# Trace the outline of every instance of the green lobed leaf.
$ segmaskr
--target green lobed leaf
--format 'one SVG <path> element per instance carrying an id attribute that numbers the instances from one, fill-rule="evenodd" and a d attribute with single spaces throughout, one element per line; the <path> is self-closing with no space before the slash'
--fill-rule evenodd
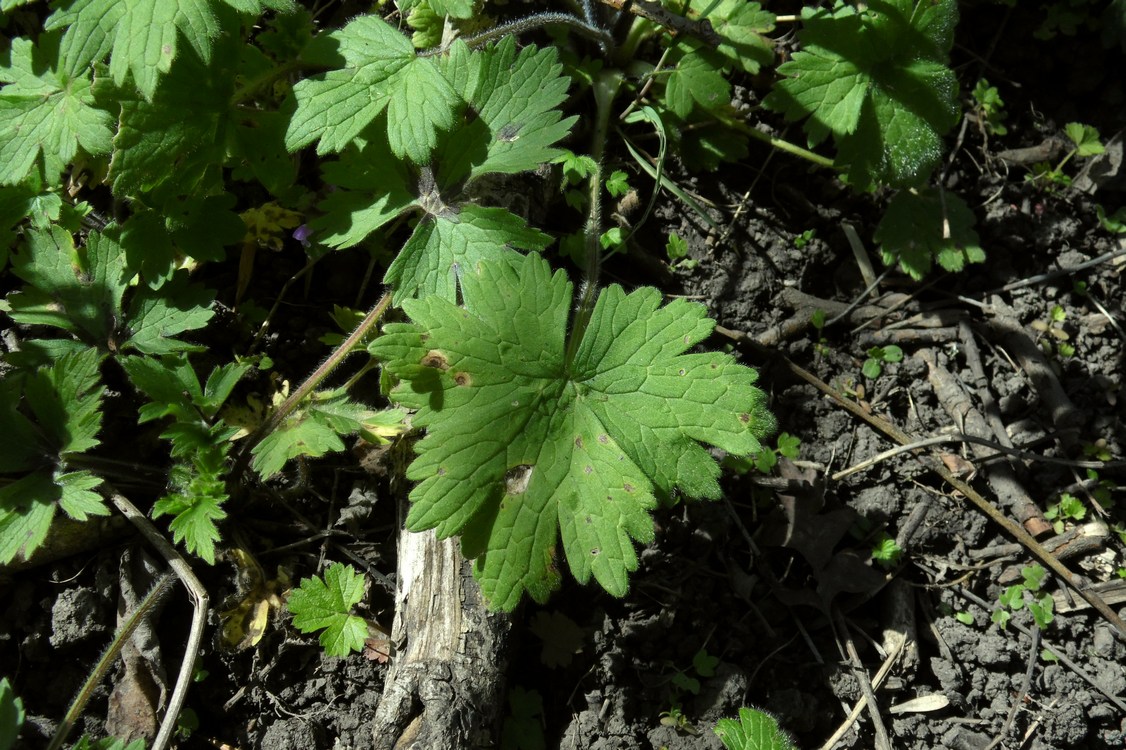
<path id="1" fill-rule="evenodd" d="M 553 145 L 566 136 L 578 118 L 563 118 L 559 106 L 565 100 L 570 79 L 563 75 L 555 48 L 538 49 L 531 44 L 517 52 L 514 38 L 508 36 L 498 44 L 470 52 L 463 42 L 456 42 L 445 61 L 445 75 L 477 115 L 458 128 L 445 139 L 437 158 L 439 179 L 443 185 L 449 185 L 467 177 L 471 180 L 489 173 L 512 174 L 536 169 L 563 153 Z"/>
<path id="2" fill-rule="evenodd" d="M 920 191 L 902 191 L 891 200 L 872 238 L 880 245 L 881 256 L 886 265 L 898 263 L 900 269 L 915 279 L 922 279 L 932 268 L 936 261 L 945 271 L 960 272 L 967 263 L 980 263 L 985 261 L 985 254 L 974 227 L 975 219 L 971 210 L 961 198 L 953 193 L 928 188 Z"/>
<path id="3" fill-rule="evenodd" d="M 293 623 L 301 632 L 308 633 L 324 629 L 319 641 L 330 656 L 345 656 L 354 651 L 362 650 L 367 634 L 367 625 L 363 619 L 350 613 L 352 608 L 362 600 L 364 591 L 364 579 L 352 566 L 335 563 L 325 571 L 323 579 L 315 577 L 302 580 L 300 586 L 289 595 L 287 606 L 294 616 Z"/>
<path id="4" fill-rule="evenodd" d="M 668 77 L 665 92 L 665 102 L 673 113 L 682 118 L 687 118 L 698 104 L 706 112 L 730 103 L 731 97 L 730 85 L 722 73 L 722 57 L 697 40 L 691 40 L 682 44 L 684 49 L 673 73 Z"/>
<path id="5" fill-rule="evenodd" d="M 214 310 L 210 308 L 215 296 L 213 291 L 189 282 L 187 271 L 176 272 L 171 280 L 155 291 L 147 287 L 139 289 L 132 298 L 126 317 L 128 341 L 126 345 L 147 354 L 160 355 L 196 349 L 199 347 L 175 338 L 178 334 L 203 328 L 214 315 Z"/>
<path id="6" fill-rule="evenodd" d="M 88 71 L 68 73 L 57 70 L 57 37 L 43 34 L 37 46 L 27 39 L 13 39 L 9 50 L 0 56 L 0 83 L 8 84 L 0 88 L 0 185 L 10 185 L 22 181 L 41 158 L 44 177 L 51 182 L 56 181 L 65 167 L 76 156 L 79 146 L 92 156 L 109 152 L 113 120 L 109 113 L 95 107 Z"/>
<path id="7" fill-rule="evenodd" d="M 110 239 L 95 232 L 89 234 L 85 248 L 76 248 L 72 236 L 64 228 L 54 225 L 48 231 L 30 230 L 25 234 L 26 244 L 12 259 L 14 273 L 31 286 L 9 296 L 13 319 L 23 323 L 54 326 L 78 335 L 88 343 L 104 347 L 113 335 L 116 323 L 121 317 L 121 299 L 127 285 L 119 247 Z"/>
<path id="8" fill-rule="evenodd" d="M 551 241 L 549 236 L 528 226 L 521 218 L 504 209 L 467 204 L 459 211 L 448 210 L 438 215 L 426 216 L 389 266 L 384 282 L 394 287 L 396 303 L 407 297 L 437 295 L 447 300 L 455 301 L 461 275 L 484 260 L 502 260 L 520 257 L 513 247 L 525 250 L 543 250 Z"/>
<path id="9" fill-rule="evenodd" d="M 341 189 L 333 191 L 317 206 L 325 214 L 311 223 L 312 229 L 323 233 L 318 239 L 328 247 L 344 248 L 356 245 L 373 232 L 415 204 L 415 196 L 406 167 L 401 161 L 395 158 L 384 135 L 378 134 L 347 148 L 338 161 L 326 163 L 323 167 L 324 180 Z"/>
<path id="10" fill-rule="evenodd" d="M 774 427 L 762 392 L 755 388 L 756 373 L 725 354 L 684 354 L 713 330 L 702 306 L 681 299 L 661 308 L 659 291 L 647 287 L 628 294 L 616 285 L 601 291 L 572 362 L 565 362 L 566 333 L 572 302 L 572 285 L 536 254 L 508 261 L 483 262 L 461 269 L 463 308 L 437 295 L 402 302 L 413 324 L 390 324 L 369 349 L 401 383 L 391 392 L 394 400 L 417 411 L 413 424 L 427 429 L 406 477 L 417 481 L 406 526 L 414 531 L 435 528 L 440 538 L 462 533 L 463 552 L 476 560 L 475 574 L 493 608 L 512 609 L 526 592 L 542 602 L 559 583 L 554 559 L 561 529 L 564 551 L 575 578 L 584 583 L 592 576 L 608 591 L 620 597 L 628 590 L 627 573 L 638 566 L 634 543 L 653 539 L 652 507 L 678 490 L 691 497 L 719 497 L 718 466 L 701 441 L 740 456 L 759 450 L 759 438 Z"/>
<path id="11" fill-rule="evenodd" d="M 56 511 L 59 492 L 48 470 L 41 470 L 27 475 L 0 487 L 0 563 L 9 563 L 19 554 L 25 561 L 45 540 Z"/>
<path id="12" fill-rule="evenodd" d="M 777 69 L 784 77 L 763 102 L 766 107 L 782 112 L 789 121 L 807 118 L 803 127 L 814 145 L 832 134 L 848 181 L 860 190 L 870 190 L 879 184 L 902 188 L 921 185 L 942 156 L 942 137 L 958 120 L 957 81 L 946 63 L 957 19 L 957 4 L 952 0 L 872 0 L 862 11 L 849 5 L 834 11 L 807 8 L 803 13 L 802 49 Z"/>
<path id="13" fill-rule="evenodd" d="M 768 10 L 763 10 L 759 3 L 740 0 L 691 0 L 689 7 L 689 17 L 707 19 L 722 40 L 717 49 L 729 63 L 752 75 L 757 73 L 762 65 L 770 65 L 774 56 L 773 44 L 764 35 L 774 30 L 776 16 Z"/>
<path id="14" fill-rule="evenodd" d="M 372 411 L 348 400 L 345 394 L 326 398 L 318 393 L 313 402 L 292 415 L 252 449 L 252 466 L 264 480 L 281 471 L 287 461 L 299 456 L 318 457 L 331 452 L 339 452 L 345 449 L 341 436 L 353 434 L 361 430 Z"/>
<path id="15" fill-rule="evenodd" d="M 100 382 L 99 367 L 102 355 L 89 347 L 81 352 L 64 355 L 50 366 L 40 368 L 26 380 L 25 398 L 37 421 L 38 429 L 52 452 L 62 456 L 86 451 L 98 445 L 97 435 L 101 427 L 101 401 L 104 390 Z"/>
<path id="16" fill-rule="evenodd" d="M 756 709 L 744 707 L 739 709 L 738 719 L 720 719 L 714 731 L 728 750 L 796 750 L 796 746 L 787 734 L 779 727 L 776 719 L 768 713 Z"/>
<path id="17" fill-rule="evenodd" d="M 135 84 L 145 98 L 151 100 L 163 75 L 169 73 L 173 62 L 180 58 L 179 45 L 181 34 L 204 63 L 210 62 L 212 48 L 222 31 L 216 0 L 178 0 L 174 3 L 163 0 L 75 0 L 54 12 L 44 23 L 47 30 L 67 28 L 62 38 L 60 60 L 65 71 L 74 76 L 110 54 L 109 72 L 119 87 L 131 73 Z M 241 12 L 260 13 L 267 8 L 283 11 L 295 8 L 291 0 L 222 0 L 223 4 Z"/>
<path id="18" fill-rule="evenodd" d="M 174 491 L 154 503 L 152 514 L 154 519 L 167 515 L 175 516 L 169 525 L 175 543 L 183 543 L 188 551 L 198 555 L 209 564 L 215 564 L 215 543 L 222 538 L 216 523 L 228 517 L 221 506 L 228 498 L 225 479 L 228 444 L 224 443 L 205 445 L 192 454 L 190 461 L 178 463 L 173 470 L 171 480 Z"/>
<path id="19" fill-rule="evenodd" d="M 437 131 L 447 129 L 453 124 L 458 95 L 440 72 L 434 59 L 417 57 L 409 40 L 377 16 L 360 16 L 341 29 L 314 40 L 311 56 L 314 60 L 341 68 L 300 81 L 294 86 L 297 108 L 286 134 L 286 145 L 292 151 L 318 140 L 317 154 L 341 151 L 385 110 L 389 145 L 396 156 L 410 158 L 418 164 L 426 163 L 437 142 Z"/>

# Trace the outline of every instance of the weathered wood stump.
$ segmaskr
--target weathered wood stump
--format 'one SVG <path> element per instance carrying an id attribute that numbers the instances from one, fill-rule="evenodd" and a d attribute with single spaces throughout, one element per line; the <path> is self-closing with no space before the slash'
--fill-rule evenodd
<path id="1" fill-rule="evenodd" d="M 392 639 L 395 647 L 385 689 L 375 717 L 373 747 L 379 750 L 464 750 L 495 746 L 502 699 L 511 616 L 488 612 L 477 583 L 471 575 L 471 564 L 462 558 L 457 539 L 436 540 L 433 530 L 421 533 L 402 531 L 399 546 L 399 579 Z"/>

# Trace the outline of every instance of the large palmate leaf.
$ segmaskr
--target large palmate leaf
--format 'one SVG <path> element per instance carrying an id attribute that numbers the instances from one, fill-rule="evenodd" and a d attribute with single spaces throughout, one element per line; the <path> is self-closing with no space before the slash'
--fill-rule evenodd
<path id="1" fill-rule="evenodd" d="M 808 8 L 803 11 L 803 28 L 798 35 L 803 47 L 778 69 L 784 76 L 763 104 L 784 114 L 789 121 L 807 118 L 804 127 L 812 145 L 832 134 L 849 181 L 863 191 L 880 184 L 908 188 L 924 183 L 943 152 L 941 138 L 958 120 L 957 81 L 947 62 L 957 18 L 957 6 L 954 0 L 871 0 L 862 10 L 849 5 L 835 11 Z"/>
<path id="2" fill-rule="evenodd" d="M 298 106 L 286 135 L 287 147 L 296 149 L 318 140 L 317 153 L 337 152 L 345 147 L 385 110 L 389 145 L 396 155 L 423 164 L 436 144 L 437 131 L 452 126 L 458 97 L 433 58 L 418 57 L 408 39 L 377 16 L 360 16 L 340 30 L 317 39 L 308 56 L 314 61 L 341 67 L 299 82 L 294 88 Z"/>
<path id="3" fill-rule="evenodd" d="M 759 438 L 774 426 L 753 370 L 720 353 L 685 354 L 713 330 L 702 306 L 679 299 L 662 308 L 659 291 L 647 287 L 628 294 L 616 285 L 602 291 L 570 360 L 567 356 L 567 327 L 572 308 L 572 287 L 561 271 L 552 274 L 546 261 L 534 253 L 511 261 L 484 261 L 461 270 L 463 307 L 436 295 L 402 302 L 413 323 L 390 324 L 369 349 L 401 383 L 391 393 L 396 402 L 417 410 L 414 425 L 427 429 L 406 476 L 417 481 L 407 525 L 411 530 L 435 529 L 441 538 L 461 533 L 464 554 L 476 559 L 475 573 L 492 607 L 511 610 L 526 591 L 542 602 L 559 583 L 555 560 L 560 533 L 567 562 L 578 581 L 594 578 L 612 595 L 625 595 L 628 572 L 638 567 L 634 543 L 653 539 L 652 507 L 678 490 L 689 497 L 715 498 L 720 495 L 718 465 L 701 442 L 741 456 L 760 450 Z"/>
<path id="4" fill-rule="evenodd" d="M 203 61 L 209 62 L 213 43 L 220 37 L 221 27 L 216 14 L 221 8 L 216 0 L 75 0 L 66 2 L 47 19 L 45 26 L 48 30 L 65 28 L 59 59 L 66 72 L 76 76 L 93 62 L 97 62 L 110 55 L 109 72 L 119 86 L 130 73 L 137 87 L 145 97 L 151 99 L 162 75 L 168 73 L 177 55 L 181 34 Z M 259 14 L 265 9 L 289 10 L 295 7 L 292 0 L 221 0 L 237 11 Z"/>
<path id="5" fill-rule="evenodd" d="M 24 179 L 38 159 L 42 159 L 42 171 L 48 180 L 54 181 L 77 153 L 79 145 L 92 155 L 109 152 L 113 118 L 108 112 L 95 108 L 88 70 L 70 74 L 59 71 L 56 61 L 58 39 L 45 34 L 38 47 L 27 39 L 13 39 L 9 49 L 0 57 L 0 106 L 0 185 L 15 184 Z"/>

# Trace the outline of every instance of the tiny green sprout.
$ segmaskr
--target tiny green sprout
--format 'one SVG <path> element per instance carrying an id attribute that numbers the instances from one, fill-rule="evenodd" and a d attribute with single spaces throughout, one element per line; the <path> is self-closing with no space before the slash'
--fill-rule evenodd
<path id="1" fill-rule="evenodd" d="M 1050 506 L 1045 512 L 1045 517 L 1052 522 L 1053 528 L 1057 534 L 1062 533 L 1068 521 L 1080 521 L 1086 516 L 1086 508 L 1079 499 L 1068 493 L 1063 493 L 1058 502 Z"/>
<path id="2" fill-rule="evenodd" d="M 1004 103 L 996 87 L 990 85 L 986 79 L 982 78 L 978 80 L 972 92 L 974 103 L 981 116 L 981 121 L 986 130 L 992 135 L 1005 135 L 1008 131 L 1002 122 L 1005 118 Z"/>
<path id="3" fill-rule="evenodd" d="M 605 183 L 605 189 L 615 198 L 625 195 L 630 189 L 627 173 L 621 170 L 616 170 L 610 174 Z"/>
<path id="4" fill-rule="evenodd" d="M 200 727 L 200 722 L 197 714 L 193 709 L 186 707 L 181 710 L 176 720 L 176 726 L 175 733 L 178 738 L 182 740 L 188 740 Z"/>
<path id="5" fill-rule="evenodd" d="M 1089 293 L 1089 286 L 1087 282 L 1082 280 L 1074 280 L 1072 290 L 1077 296 L 1086 297 Z"/>
<path id="6" fill-rule="evenodd" d="M 786 432 L 781 432 L 777 439 L 777 450 L 780 455 L 790 459 L 794 459 L 798 458 L 801 439 Z"/>
<path id="7" fill-rule="evenodd" d="M 808 229 L 793 238 L 793 244 L 796 249 L 803 249 L 816 237 L 816 229 Z"/>
<path id="8" fill-rule="evenodd" d="M 1066 312 L 1062 306 L 1057 304 L 1053 306 L 1050 312 L 1050 317 L 1053 322 L 1062 322 L 1066 320 Z"/>
<path id="9" fill-rule="evenodd" d="M 974 621 L 973 615 L 968 612 L 963 611 L 959 611 L 954 614 L 955 619 L 963 624 L 968 625 L 972 625 Z"/>
<path id="10" fill-rule="evenodd" d="M 661 712 L 659 716 L 660 725 L 674 728 L 677 732 L 687 734 L 693 736 L 697 736 L 699 731 L 678 705 L 672 705 L 669 710 Z"/>
<path id="11" fill-rule="evenodd" d="M 882 532 L 873 545 L 871 550 L 872 558 L 884 568 L 891 568 L 896 566 L 901 558 L 903 553 L 902 548 L 886 532 Z"/>
<path id="12" fill-rule="evenodd" d="M 811 324 L 819 333 L 822 332 L 826 324 L 826 314 L 824 310 L 818 309 L 811 314 L 810 321 Z"/>
<path id="13" fill-rule="evenodd" d="M 1041 660 L 1046 661 L 1044 662 L 1054 663 L 1059 661 L 1059 658 L 1051 649 L 1045 648 L 1041 650 L 1040 655 Z"/>
<path id="14" fill-rule="evenodd" d="M 883 373 L 883 363 L 896 363 L 902 361 L 904 355 L 902 349 L 894 344 L 883 347 L 873 347 L 868 350 L 868 357 L 862 365 L 862 372 L 864 376 L 872 380 L 876 379 Z"/>
<path id="15" fill-rule="evenodd" d="M 681 268 L 686 270 L 690 270 L 698 264 L 698 260 L 688 258 L 688 245 L 687 241 L 674 232 L 669 234 L 665 249 L 673 269 Z"/>
<path id="16" fill-rule="evenodd" d="M 1045 629 L 1054 620 L 1054 601 L 1050 594 L 1041 590 L 1048 571 L 1038 564 L 1032 564 L 1021 569 L 1022 583 L 1006 587 L 998 598 L 1000 608 L 993 612 L 991 619 L 1003 629 L 1011 619 L 1011 614 L 1027 607 L 1038 628 Z"/>
<path id="17" fill-rule="evenodd" d="M 1113 457 L 1107 446 L 1106 438 L 1101 438 L 1092 443 L 1084 442 L 1081 443 L 1083 456 L 1096 460 L 1105 462 L 1110 461 Z"/>
<path id="18" fill-rule="evenodd" d="M 1073 146 L 1055 167 L 1045 161 L 1033 165 L 1031 174 L 1026 176 L 1026 181 L 1039 184 L 1050 190 L 1057 188 L 1068 188 L 1071 184 L 1071 179 L 1062 169 L 1074 158 L 1084 159 L 1103 153 L 1105 148 L 1101 141 L 1099 131 L 1091 126 L 1080 123 L 1073 122 L 1066 125 L 1064 131 Z"/>
<path id="19" fill-rule="evenodd" d="M 1113 234 L 1121 234 L 1126 233 L 1126 206 L 1120 207 L 1112 214 L 1108 215 L 1102 205 L 1096 205 L 1096 213 L 1102 227 L 1107 231 Z"/>
<path id="20" fill-rule="evenodd" d="M 772 449 L 768 446 L 762 446 L 761 450 L 751 456 L 754 468 L 762 474 L 769 474 L 774 469 L 778 462 L 778 457 L 782 456 L 794 460 L 799 454 L 801 439 L 786 432 L 781 432 L 778 437 L 776 443 L 776 448 Z"/>
<path id="21" fill-rule="evenodd" d="M 599 239 L 600 245 L 604 250 L 608 250 L 612 252 L 617 250 L 622 246 L 624 239 L 621 227 L 612 227 L 601 235 Z"/>

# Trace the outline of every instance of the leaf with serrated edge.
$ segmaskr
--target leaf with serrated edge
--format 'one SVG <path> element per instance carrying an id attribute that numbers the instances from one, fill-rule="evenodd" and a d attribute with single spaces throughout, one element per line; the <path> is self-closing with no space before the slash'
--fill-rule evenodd
<path id="1" fill-rule="evenodd" d="M 517 52 L 513 38 L 509 37 L 498 44 L 466 54 L 464 43 L 454 43 L 445 74 L 463 88 L 457 88 L 472 106 L 478 117 L 452 133 L 443 145 L 437 160 L 441 181 L 447 184 L 467 176 L 475 178 L 488 173 L 511 174 L 535 169 L 553 159 L 562 152 L 553 145 L 568 134 L 577 117 L 563 118 L 558 108 L 566 97 L 569 79 L 563 75 L 556 51 L 528 46 Z"/>
<path id="2" fill-rule="evenodd" d="M 302 580 L 300 587 L 290 594 L 287 605 L 294 616 L 293 623 L 296 628 L 305 633 L 324 629 L 319 641 L 329 655 L 344 656 L 353 651 L 361 650 L 367 634 L 367 627 L 363 619 L 350 613 L 352 608 L 363 598 L 364 580 L 351 566 L 335 563 L 326 570 L 323 580 L 315 577 Z"/>
<path id="3" fill-rule="evenodd" d="M 128 74 L 132 74 L 135 83 L 146 99 L 151 99 L 162 75 L 168 73 L 179 54 L 178 44 L 180 32 L 204 62 L 209 62 L 213 43 L 221 35 L 215 0 L 127 0 L 76 0 L 65 7 L 55 11 L 44 23 L 47 30 L 66 28 L 60 48 L 60 61 L 65 71 L 76 75 L 112 51 L 109 69 L 116 84 L 121 85 Z M 274 0 L 223 0 L 223 3 L 243 12 L 259 13 L 265 8 L 288 10 L 294 7 L 291 2 Z"/>
<path id="4" fill-rule="evenodd" d="M 417 482 L 407 523 L 412 530 L 435 528 L 440 538 L 462 533 L 463 551 L 476 559 L 475 574 L 493 608 L 512 609 L 526 591 L 542 602 L 558 583 L 554 560 L 560 530 L 569 565 L 580 582 L 593 576 L 611 594 L 625 595 L 628 572 L 638 565 L 633 543 L 652 540 L 651 508 L 678 489 L 691 497 L 719 497 L 718 465 L 698 440 L 742 456 L 761 449 L 758 438 L 773 428 L 763 393 L 753 386 L 757 373 L 724 354 L 683 354 L 712 331 L 702 306 L 681 299 L 661 308 L 659 291 L 647 287 L 628 294 L 616 285 L 602 290 L 570 367 L 563 360 L 573 289 L 561 271 L 553 275 L 545 260 L 532 254 L 511 262 L 482 262 L 462 272 L 463 308 L 435 295 L 402 302 L 414 324 L 390 324 L 369 349 L 402 383 L 391 392 L 395 400 L 418 411 L 412 423 L 428 430 L 406 475 Z"/>
<path id="5" fill-rule="evenodd" d="M 50 40 L 46 35 L 42 51 L 25 38 L 12 39 L 10 50 L 0 58 L 0 83 L 7 84 L 0 91 L 0 185 L 14 184 L 23 180 L 41 155 L 47 180 L 55 180 L 81 147 L 88 153 L 96 155 L 109 152 L 113 121 L 110 113 L 96 108 L 87 70 L 71 75 L 56 72 L 55 50 L 49 48 Z"/>
<path id="6" fill-rule="evenodd" d="M 974 227 L 974 215 L 962 199 L 954 193 L 946 192 L 943 196 L 931 188 L 917 193 L 902 191 L 891 200 L 872 238 L 880 245 L 881 256 L 887 266 L 898 262 L 899 268 L 915 279 L 921 279 L 931 270 L 934 260 L 945 270 L 953 272 L 961 271 L 966 263 L 979 263 L 984 261 L 985 255 Z M 945 237 L 945 228 L 949 228 L 949 237 Z"/>
<path id="7" fill-rule="evenodd" d="M 456 300 L 458 280 L 465 271 L 485 259 L 511 259 L 519 256 L 512 248 L 540 251 L 550 243 L 550 237 L 526 225 L 523 219 L 504 209 L 467 205 L 458 212 L 450 212 L 437 216 L 427 216 L 420 224 L 389 267 L 384 282 L 394 287 L 396 301 L 412 296 L 438 295 L 450 301 Z"/>
<path id="8" fill-rule="evenodd" d="M 958 11 L 954 0 L 872 0 L 862 11 L 848 5 L 836 11 L 809 9 L 803 12 L 804 28 L 798 33 L 803 48 L 777 70 L 785 76 L 763 102 L 766 107 L 782 112 L 789 121 L 802 119 L 811 144 L 816 144 L 832 133 L 839 149 L 839 163 L 846 167 L 846 179 L 859 190 L 872 190 L 878 183 L 898 187 L 916 186 L 923 182 L 937 163 L 941 150 L 941 136 L 958 121 L 957 81 L 946 64 Z"/>
<path id="9" fill-rule="evenodd" d="M 354 245 L 413 205 L 415 197 L 409 185 L 405 165 L 395 159 L 385 138 L 379 135 L 347 149 L 337 161 L 326 163 L 323 168 L 325 180 L 339 189 L 332 192 L 317 206 L 325 214 L 311 223 L 312 228 L 320 233 L 319 240 L 329 247 L 346 248 Z"/>
<path id="10" fill-rule="evenodd" d="M 408 156 L 417 163 L 424 163 L 437 142 L 437 131 L 451 127 L 458 97 L 432 58 L 417 57 L 409 40 L 379 17 L 362 15 L 318 44 L 319 54 L 330 60 L 333 54 L 343 57 L 344 67 L 300 81 L 294 86 L 297 108 L 286 134 L 286 146 L 293 151 L 319 139 L 317 154 L 341 151 L 383 111 L 387 110 L 389 142 L 393 152 L 400 157 Z M 332 51 L 331 42 L 338 44 L 338 49 Z"/>
<path id="11" fill-rule="evenodd" d="M 779 728 L 777 720 L 771 714 L 755 709 L 743 707 L 739 711 L 739 719 L 722 719 L 718 721 L 714 731 L 728 750 L 795 750 L 795 746 L 787 734 Z"/>

